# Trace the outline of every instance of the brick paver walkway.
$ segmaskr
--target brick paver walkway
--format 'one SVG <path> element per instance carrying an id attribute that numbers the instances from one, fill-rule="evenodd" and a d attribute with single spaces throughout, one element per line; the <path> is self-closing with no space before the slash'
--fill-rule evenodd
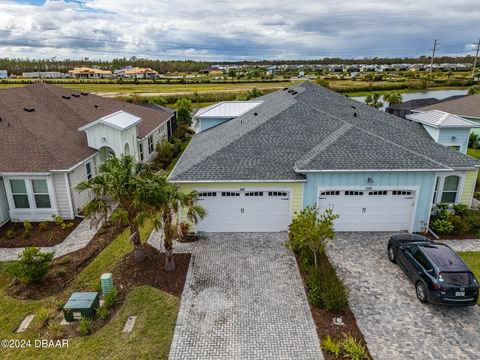
<path id="1" fill-rule="evenodd" d="M 192 265 L 184 292 L 170 353 L 170 360 L 209 359 L 323 359 L 318 339 L 298 269 L 293 254 L 282 245 L 286 240 L 286 233 L 236 234 L 210 234 L 190 246 L 193 253 Z M 155 235 L 150 243 L 155 243 Z"/>
<path id="2" fill-rule="evenodd" d="M 479 359 L 480 349 L 480 307 L 454 308 L 421 304 L 416 298 L 414 286 L 398 266 L 389 262 L 386 249 L 389 233 L 339 233 L 333 244 L 327 251 L 329 257 L 333 262 L 346 283 L 350 293 L 349 302 L 359 327 L 364 335 L 373 358 L 380 360 L 416 360 L 420 359 L 451 360 Z M 462 243 L 454 241 L 458 247 Z"/>

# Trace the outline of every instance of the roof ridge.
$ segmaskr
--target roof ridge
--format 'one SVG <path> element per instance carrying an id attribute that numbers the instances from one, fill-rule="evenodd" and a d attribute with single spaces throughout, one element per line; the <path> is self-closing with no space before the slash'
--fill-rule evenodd
<path id="1" fill-rule="evenodd" d="M 324 151 L 338 139 L 342 136 L 354 126 L 348 123 L 344 123 L 341 127 L 334 131 L 309 151 L 307 152 L 294 163 L 294 168 L 299 168 L 304 166 L 311 162 L 314 158 Z"/>

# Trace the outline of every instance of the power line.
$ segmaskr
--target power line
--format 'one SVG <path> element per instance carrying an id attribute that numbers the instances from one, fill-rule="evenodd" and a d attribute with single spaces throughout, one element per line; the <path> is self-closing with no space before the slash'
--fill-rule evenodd
<path id="1" fill-rule="evenodd" d="M 434 40 L 434 45 L 432 51 L 432 56 L 431 60 L 429 73 L 430 75 L 432 74 L 433 66 L 435 55 L 436 50 L 437 46 L 437 39 Z"/>

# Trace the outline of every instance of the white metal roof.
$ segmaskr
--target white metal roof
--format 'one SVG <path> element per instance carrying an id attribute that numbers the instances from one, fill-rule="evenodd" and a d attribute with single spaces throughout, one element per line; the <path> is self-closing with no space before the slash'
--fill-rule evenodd
<path id="1" fill-rule="evenodd" d="M 262 103 L 262 101 L 225 101 L 198 110 L 194 117 L 220 117 L 224 118 L 229 117 L 234 118 L 239 116 L 249 111 Z"/>
<path id="2" fill-rule="evenodd" d="M 420 112 L 407 115 L 407 119 L 421 123 L 430 126 L 437 128 L 459 127 L 468 128 L 479 128 L 480 126 L 473 122 L 467 120 L 459 116 L 455 115 L 445 112 L 437 110 L 432 110 L 430 111 Z"/>
<path id="3" fill-rule="evenodd" d="M 100 123 L 107 125 L 120 130 L 125 130 L 139 123 L 143 119 L 125 111 L 121 110 L 114 113 L 107 115 L 88 124 L 78 129 L 81 131 L 85 130 L 91 127 Z"/>

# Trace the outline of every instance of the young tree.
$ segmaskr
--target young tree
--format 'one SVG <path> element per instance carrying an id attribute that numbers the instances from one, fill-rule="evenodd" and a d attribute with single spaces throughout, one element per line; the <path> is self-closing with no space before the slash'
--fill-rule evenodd
<path id="1" fill-rule="evenodd" d="M 192 108 L 192 104 L 191 100 L 184 98 L 178 99 L 175 105 L 177 110 L 177 121 L 178 125 L 187 125 L 189 128 L 192 124 L 192 114 L 191 116 Z"/>
<path id="2" fill-rule="evenodd" d="M 388 102 L 390 104 L 388 105 L 393 105 L 402 103 L 402 96 L 400 93 L 396 92 L 391 92 L 384 96 L 384 100 Z"/>
<path id="3" fill-rule="evenodd" d="M 364 103 L 377 109 L 378 109 L 382 107 L 384 105 L 382 101 L 380 101 L 381 96 L 380 93 L 376 92 L 373 95 L 369 94 L 366 98 Z"/>

